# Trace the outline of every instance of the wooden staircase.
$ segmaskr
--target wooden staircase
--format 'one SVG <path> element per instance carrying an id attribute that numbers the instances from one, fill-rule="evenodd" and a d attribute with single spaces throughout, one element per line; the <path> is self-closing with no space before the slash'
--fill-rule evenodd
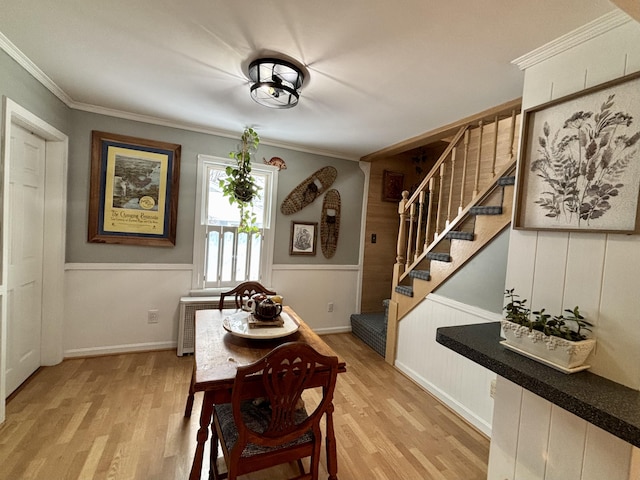
<path id="1" fill-rule="evenodd" d="M 510 224 L 513 205 L 515 161 L 514 150 L 520 115 L 513 111 L 509 117 L 501 118 L 497 116 L 487 124 L 482 120 L 476 125 L 467 125 L 460 129 L 438 161 L 414 193 L 404 192 L 398 210 L 400 221 L 396 262 L 394 266 L 393 287 L 388 307 L 387 323 L 386 360 L 393 365 L 395 359 L 398 322 Z"/>

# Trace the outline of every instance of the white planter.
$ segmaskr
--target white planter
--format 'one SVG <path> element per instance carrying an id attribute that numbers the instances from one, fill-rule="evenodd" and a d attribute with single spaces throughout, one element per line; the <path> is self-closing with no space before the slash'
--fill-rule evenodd
<path id="1" fill-rule="evenodd" d="M 503 343 L 506 347 L 565 372 L 571 373 L 589 368 L 583 364 L 595 345 L 596 339 L 588 339 L 580 341 L 571 341 L 552 336 L 548 336 L 542 333 L 506 320 L 502 320 L 502 332 L 505 339 Z"/>

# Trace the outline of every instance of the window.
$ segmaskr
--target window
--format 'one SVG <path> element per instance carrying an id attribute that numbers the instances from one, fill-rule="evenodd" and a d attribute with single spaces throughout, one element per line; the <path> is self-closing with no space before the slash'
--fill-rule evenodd
<path id="1" fill-rule="evenodd" d="M 226 177 L 225 168 L 229 165 L 235 165 L 234 161 L 201 155 L 198 158 L 198 178 L 196 223 L 194 241 L 194 261 L 195 265 L 193 287 L 197 289 L 228 288 L 248 280 L 255 280 L 268 285 L 270 281 L 270 273 L 273 254 L 273 225 L 275 217 L 274 205 L 277 188 L 277 169 L 272 166 L 253 164 L 252 174 L 260 186 L 260 197 L 254 201 L 254 208 L 258 221 L 259 232 L 250 234 L 238 232 L 239 216 L 237 205 L 230 205 L 228 198 L 224 197 L 219 186 L 220 180 Z"/>

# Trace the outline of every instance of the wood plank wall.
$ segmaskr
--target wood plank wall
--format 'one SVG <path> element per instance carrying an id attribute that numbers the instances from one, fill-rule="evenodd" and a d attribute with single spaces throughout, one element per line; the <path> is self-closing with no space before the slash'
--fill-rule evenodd
<path id="1" fill-rule="evenodd" d="M 408 189 L 413 185 L 421 180 L 436 162 L 445 147 L 424 149 L 425 157 L 425 162 L 419 164 L 423 171 L 419 176 L 416 172 L 416 165 L 412 159 L 418 154 L 417 150 L 383 158 L 377 159 L 371 163 L 370 180 L 370 186 L 368 194 L 368 206 L 366 218 L 364 259 L 363 264 L 363 282 L 361 308 L 362 313 L 383 311 L 383 300 L 389 298 L 391 294 L 393 267 L 396 257 L 398 226 L 398 203 L 383 200 L 383 172 L 387 170 L 404 174 L 404 189 Z M 376 244 L 372 243 L 372 234 L 376 234 Z"/>

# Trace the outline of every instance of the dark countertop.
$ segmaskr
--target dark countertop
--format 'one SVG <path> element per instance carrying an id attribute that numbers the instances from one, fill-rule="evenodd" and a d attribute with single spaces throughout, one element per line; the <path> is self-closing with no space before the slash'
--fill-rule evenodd
<path id="1" fill-rule="evenodd" d="M 438 328 L 436 335 L 437 342 L 539 396 L 637 447 L 640 447 L 640 392 L 586 371 L 570 374 L 563 373 L 507 349 L 499 343 L 500 339 L 500 322 L 492 322 L 481 324 Z"/>

